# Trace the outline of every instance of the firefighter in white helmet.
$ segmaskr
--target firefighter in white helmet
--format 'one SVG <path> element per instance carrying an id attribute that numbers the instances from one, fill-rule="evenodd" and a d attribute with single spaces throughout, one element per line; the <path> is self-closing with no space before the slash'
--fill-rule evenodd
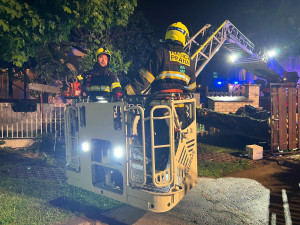
<path id="1" fill-rule="evenodd" d="M 109 65 L 111 54 L 109 50 L 105 48 L 99 48 L 95 54 L 96 62 L 92 70 L 85 72 L 81 75 L 77 76 L 78 80 L 80 80 L 82 84 L 82 91 L 86 93 L 92 100 L 97 100 L 95 99 L 99 96 L 110 98 L 112 95 L 117 102 L 122 95 L 122 91 L 120 83 L 118 78 L 113 72 L 109 70 Z"/>
<path id="2" fill-rule="evenodd" d="M 195 67 L 193 62 L 188 55 L 184 52 L 184 48 L 189 36 L 189 32 L 185 25 L 180 22 L 177 22 L 170 25 L 167 29 L 165 36 L 165 41 L 162 46 L 159 46 L 150 57 L 145 65 L 133 79 L 131 83 L 126 86 L 125 89 L 128 95 L 143 94 L 146 90 L 151 89 L 151 94 L 164 93 L 186 93 L 195 91 L 196 87 Z M 156 132 L 156 139 L 160 145 L 164 145 L 168 140 L 168 127 L 165 122 L 166 121 L 159 120 L 155 126 L 158 128 Z M 161 149 L 160 153 L 156 155 L 155 161 L 158 162 L 156 169 L 163 170 L 166 164 L 169 153 L 165 149 Z M 184 129 L 187 123 L 183 106 L 180 110 L 179 106 L 176 110 L 183 127 Z M 145 107 L 145 116 L 149 116 L 150 109 L 154 105 L 154 101 L 150 99 Z M 156 116 L 163 116 L 166 111 L 162 109 L 157 111 Z M 149 143 L 147 149 L 147 156 L 150 156 Z M 149 124 L 146 124 L 146 137 L 149 136 L 147 132 Z"/>

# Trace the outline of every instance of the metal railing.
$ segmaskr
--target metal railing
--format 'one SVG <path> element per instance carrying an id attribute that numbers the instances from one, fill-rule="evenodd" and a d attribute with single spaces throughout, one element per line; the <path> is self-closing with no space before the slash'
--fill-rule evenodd
<path id="1" fill-rule="evenodd" d="M 0 138 L 34 138 L 45 133 L 50 133 L 54 134 L 58 137 L 64 136 L 64 110 L 65 104 L 61 103 L 57 104 L 37 104 L 37 110 L 34 112 L 14 112 L 12 108 L 12 103 L 0 103 Z"/>

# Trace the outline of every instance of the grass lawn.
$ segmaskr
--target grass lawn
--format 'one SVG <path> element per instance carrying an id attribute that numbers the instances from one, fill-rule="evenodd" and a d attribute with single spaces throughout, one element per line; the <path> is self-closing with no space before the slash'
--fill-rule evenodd
<path id="1" fill-rule="evenodd" d="M 64 183 L 60 183 L 50 180 L 24 179 L 16 179 L 4 177 L 0 177 L 0 224 L 53 224 L 60 223 L 81 215 L 87 215 L 91 213 L 97 213 L 117 207 L 123 204 L 122 203 L 69 185 Z"/>
<path id="2" fill-rule="evenodd" d="M 213 177 L 218 178 L 229 174 L 235 172 L 242 170 L 249 169 L 251 168 L 249 161 L 245 160 L 239 160 L 241 161 L 231 162 L 198 162 L 198 176 L 211 177 Z"/>
<path id="3" fill-rule="evenodd" d="M 219 135 L 199 137 L 198 140 L 198 151 L 208 153 L 218 153 L 241 154 L 245 154 L 245 146 L 249 144 L 257 144 L 256 140 L 249 139 L 242 137 L 226 135 L 227 134 L 219 134 Z M 222 162 L 200 161 L 198 163 L 198 176 L 212 177 L 216 177 L 216 178 L 224 176 L 234 172 L 251 168 L 250 161 L 242 158 L 240 160 L 233 162 Z"/>
<path id="4" fill-rule="evenodd" d="M 92 218 L 99 214 L 103 211 L 122 206 L 122 203 L 110 199 L 76 187 L 55 180 L 27 179 L 21 179 L 6 177 L 3 172 L 15 166 L 23 166 L 37 164 L 40 166 L 49 166 L 49 160 L 52 166 L 52 160 L 42 158 L 41 160 L 26 159 L 21 155 L 25 152 L 13 151 L 9 149 L 0 148 L 0 224 L 22 224 L 26 225 L 33 224 L 60 224 L 78 216 L 85 215 Z M 48 158 L 51 158 L 48 153 Z"/>

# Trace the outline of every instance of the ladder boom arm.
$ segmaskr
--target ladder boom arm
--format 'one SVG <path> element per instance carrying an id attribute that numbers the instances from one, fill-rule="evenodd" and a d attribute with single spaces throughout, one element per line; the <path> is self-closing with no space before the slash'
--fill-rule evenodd
<path id="1" fill-rule="evenodd" d="M 250 55 L 253 54 L 254 48 L 254 44 L 243 34 L 229 21 L 227 20 L 222 23 L 222 25 L 215 30 L 212 35 L 210 35 L 204 43 L 200 45 L 195 40 L 200 34 L 204 35 L 204 34 L 211 25 L 209 24 L 206 25 L 191 38 L 187 43 L 184 49 L 190 53 L 193 48 L 197 48 L 195 52 L 192 54 L 191 59 L 195 61 L 196 76 L 200 75 L 199 74 L 206 65 L 214 55 L 224 43 L 224 42 L 228 43 L 228 50 L 232 52 L 238 50 Z M 198 46 L 191 46 L 195 44 Z M 231 46 L 235 46 L 232 49 Z"/>

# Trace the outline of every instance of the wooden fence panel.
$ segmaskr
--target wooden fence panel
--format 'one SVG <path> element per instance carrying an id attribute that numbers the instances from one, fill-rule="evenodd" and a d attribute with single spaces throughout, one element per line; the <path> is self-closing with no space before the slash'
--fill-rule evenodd
<path id="1" fill-rule="evenodd" d="M 274 88 L 271 88 L 272 106 L 272 113 L 271 117 L 272 121 L 271 134 L 272 135 L 271 140 L 272 138 L 271 146 L 271 150 L 274 151 L 278 149 L 279 143 L 279 121 L 278 102 L 278 90 L 276 87 L 272 87 Z"/>
<path id="2" fill-rule="evenodd" d="M 295 87 L 291 87 L 289 88 L 288 89 L 288 149 L 293 150 L 291 149 L 296 149 L 297 145 L 297 140 L 296 136 L 297 132 L 296 127 L 296 89 Z"/>
<path id="3" fill-rule="evenodd" d="M 278 89 L 278 99 L 279 117 L 279 148 L 282 149 L 287 149 L 288 145 L 287 132 L 287 103 L 286 88 L 281 87 L 279 88 Z"/>
<path id="4" fill-rule="evenodd" d="M 296 120 L 298 131 L 298 137 L 297 135 L 298 139 L 298 149 L 300 146 L 300 134 L 299 130 L 300 132 L 300 127 L 299 123 L 300 119 L 300 108 L 299 99 L 300 89 L 298 86 L 297 91 L 297 95 L 298 93 L 297 100 L 296 99 L 298 106 L 297 110 L 298 108 L 297 118 L 297 122 Z"/>
<path id="5" fill-rule="evenodd" d="M 276 151 L 295 150 L 300 149 L 300 127 L 298 123 L 300 120 L 300 105 L 297 105 L 298 100 L 298 96 L 300 92 L 300 87 L 298 87 L 296 83 L 288 83 L 286 84 L 271 84 L 271 96 L 272 104 L 271 117 L 272 121 L 271 126 L 271 148 L 272 152 Z"/>

